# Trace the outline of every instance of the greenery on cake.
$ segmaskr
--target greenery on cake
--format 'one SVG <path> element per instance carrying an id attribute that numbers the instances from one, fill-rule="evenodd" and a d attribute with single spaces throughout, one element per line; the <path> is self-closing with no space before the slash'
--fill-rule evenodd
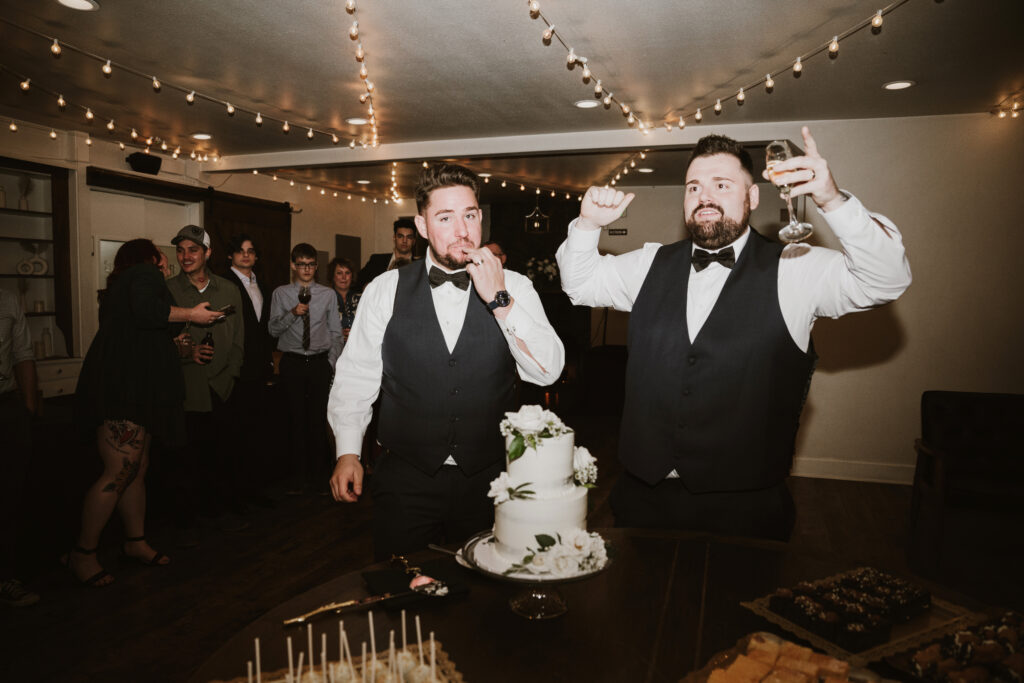
<path id="1" fill-rule="evenodd" d="M 558 534 L 554 536 L 543 534 L 536 534 L 537 548 L 527 548 L 527 553 L 521 562 L 514 564 L 505 571 L 504 575 L 526 573 L 561 578 L 568 578 L 603 568 L 608 560 L 606 544 L 599 534 L 577 528 L 564 536 Z"/>
<path id="2" fill-rule="evenodd" d="M 495 499 L 494 504 L 498 505 L 509 500 L 516 499 L 530 499 L 535 495 L 534 491 L 528 489 L 532 484 L 528 482 L 512 487 L 509 476 L 507 472 L 502 472 L 495 480 L 491 482 L 488 496 Z"/>
<path id="3" fill-rule="evenodd" d="M 527 447 L 536 449 L 541 439 L 553 437 L 572 432 L 555 414 L 537 405 L 524 405 L 517 413 L 506 412 L 506 417 L 500 424 L 501 434 L 506 437 L 512 436 L 513 438 L 508 448 L 508 462 L 512 462 L 522 456 Z"/>

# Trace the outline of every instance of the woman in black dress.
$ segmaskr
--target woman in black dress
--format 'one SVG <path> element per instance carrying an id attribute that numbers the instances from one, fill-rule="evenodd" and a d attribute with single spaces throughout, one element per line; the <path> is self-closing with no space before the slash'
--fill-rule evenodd
<path id="1" fill-rule="evenodd" d="M 108 585 L 114 578 L 100 566 L 96 553 L 102 531 L 116 507 L 121 517 L 126 537 L 121 549 L 125 555 L 148 565 L 166 565 L 170 559 L 150 547 L 143 535 L 146 499 L 144 476 L 148 465 L 150 444 L 155 436 L 171 447 L 182 440 L 184 387 L 178 354 L 169 330 L 169 322 L 210 323 L 224 315 L 203 303 L 191 309 L 174 306 L 164 281 L 168 273 L 167 259 L 150 240 L 137 239 L 126 242 L 118 251 L 105 290 L 100 292 L 100 327 L 85 358 L 76 391 L 78 418 L 95 436 L 104 471 L 85 494 L 78 545 L 62 560 L 80 582 L 92 586 Z"/>
<path id="2" fill-rule="evenodd" d="M 335 291 L 337 296 L 338 309 L 343 333 L 343 342 L 347 342 L 350 330 L 352 326 L 360 297 L 360 293 L 356 292 L 353 287 L 354 282 L 353 265 L 348 259 L 339 257 L 332 260 L 329 265 L 328 271 L 331 275 L 331 284 Z"/>

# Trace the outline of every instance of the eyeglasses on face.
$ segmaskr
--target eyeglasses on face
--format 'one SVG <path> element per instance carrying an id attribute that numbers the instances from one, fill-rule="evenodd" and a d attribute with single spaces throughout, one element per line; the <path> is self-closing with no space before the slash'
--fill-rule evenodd
<path id="1" fill-rule="evenodd" d="M 316 268 L 317 264 L 315 261 L 310 262 L 306 261 L 301 262 L 297 261 L 294 264 L 297 269 L 301 268 L 302 269 L 312 269 Z"/>

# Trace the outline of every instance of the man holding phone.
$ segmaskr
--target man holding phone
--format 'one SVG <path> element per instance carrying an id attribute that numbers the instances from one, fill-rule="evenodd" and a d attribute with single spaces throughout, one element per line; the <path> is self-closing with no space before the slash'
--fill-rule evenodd
<path id="1" fill-rule="evenodd" d="M 208 326 L 191 325 L 186 330 L 194 346 L 191 356 L 181 359 L 186 391 L 184 404 L 189 445 L 179 459 L 182 469 L 179 482 L 186 509 L 180 510 L 183 524 L 188 527 L 196 510 L 205 516 L 216 517 L 223 513 L 223 491 L 231 476 L 225 449 L 217 438 L 230 427 L 224 407 L 239 376 L 244 356 L 244 326 L 242 318 L 234 312 L 241 308 L 241 296 L 238 287 L 209 270 L 208 263 L 211 253 L 209 234 L 201 227 L 187 224 L 172 240 L 180 267 L 180 273 L 166 282 L 176 305 L 183 306 L 209 302 L 210 308 L 224 312 L 226 316 Z M 228 531 L 245 527 L 239 523 L 221 525 Z M 210 472 L 206 477 L 198 476 L 200 472 Z M 212 344 L 202 342 L 207 339 L 212 340 Z"/>

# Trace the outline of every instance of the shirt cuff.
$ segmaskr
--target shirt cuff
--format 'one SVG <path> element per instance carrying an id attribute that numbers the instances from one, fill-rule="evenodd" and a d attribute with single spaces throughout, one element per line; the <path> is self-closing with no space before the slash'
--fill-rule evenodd
<path id="1" fill-rule="evenodd" d="M 336 436 L 336 459 L 345 454 L 352 453 L 356 454 L 361 461 L 362 435 L 346 431 L 340 431 Z"/>
<path id="2" fill-rule="evenodd" d="M 591 251 L 597 248 L 601 236 L 602 230 L 577 230 L 575 226 L 580 218 L 575 218 L 569 225 L 566 242 L 567 249 L 579 252 Z"/>
<path id="3" fill-rule="evenodd" d="M 819 214 L 824 217 L 832 230 L 838 237 L 849 235 L 866 225 L 872 223 L 870 214 L 861 202 L 854 196 L 848 192 L 841 190 L 842 194 L 848 199 L 829 212 L 819 210 Z"/>
<path id="4" fill-rule="evenodd" d="M 514 302 L 508 314 L 504 320 L 498 320 L 499 324 L 506 333 L 521 339 L 528 335 L 535 325 L 534 321 L 531 317 L 518 302 Z"/>

